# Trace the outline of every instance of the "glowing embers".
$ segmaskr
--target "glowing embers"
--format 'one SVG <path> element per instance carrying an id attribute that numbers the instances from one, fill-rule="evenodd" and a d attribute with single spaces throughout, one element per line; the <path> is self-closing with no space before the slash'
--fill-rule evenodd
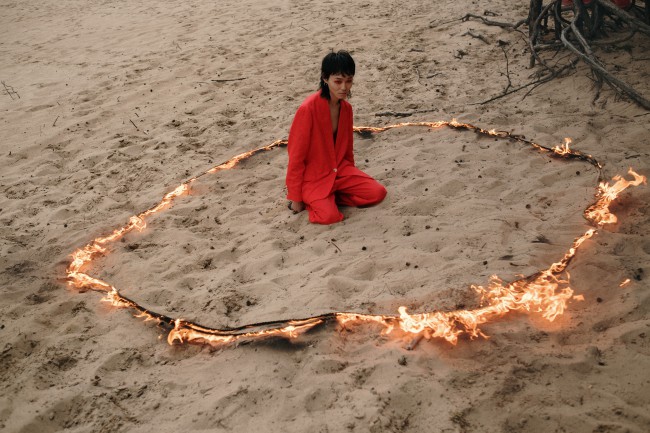
<path id="1" fill-rule="evenodd" d="M 286 140 L 277 140 L 270 144 L 238 155 L 183 183 L 169 193 L 155 206 L 129 219 L 128 223 L 104 237 L 99 237 L 73 253 L 71 262 L 66 271 L 69 285 L 80 290 L 94 290 L 106 293 L 103 300 L 115 307 L 133 309 L 138 317 L 153 321 L 169 329 L 168 344 L 181 343 L 208 344 L 214 346 L 278 337 L 292 339 L 322 324 L 336 321 L 343 327 L 365 323 L 381 326 L 385 334 L 390 334 L 397 330 L 408 335 L 428 338 L 442 338 L 454 345 L 463 333 L 472 338 L 484 336 L 479 326 L 513 311 L 534 312 L 551 321 L 563 313 L 569 300 L 582 299 L 582 295 L 574 296 L 568 282 L 568 275 L 564 277 L 566 268 L 584 242 L 596 233 L 595 229 L 590 229 L 576 239 L 560 261 L 553 263 L 546 269 L 512 282 L 505 282 L 493 275 L 487 287 L 473 286 L 483 301 L 478 309 L 441 312 L 408 313 L 406 307 L 399 307 L 397 315 L 373 315 L 351 312 L 334 312 L 309 318 L 280 320 L 246 325 L 237 328 L 219 329 L 206 327 L 190 321 L 170 317 L 151 311 L 134 301 L 123 296 L 109 283 L 89 275 L 88 271 L 94 260 L 109 253 L 108 245 L 120 239 L 133 230 L 143 230 L 147 218 L 170 207 L 177 198 L 187 194 L 192 183 L 202 176 L 233 168 L 240 162 L 256 154 L 287 144 Z M 568 138 L 562 146 L 547 147 L 506 131 L 486 130 L 467 123 L 460 123 L 455 120 L 449 121 L 403 123 L 381 127 L 354 127 L 355 132 L 365 135 L 403 127 L 425 127 L 436 129 L 446 126 L 453 129 L 471 131 L 481 135 L 505 138 L 528 145 L 553 157 L 586 161 L 600 170 L 601 164 L 591 156 L 570 148 Z M 633 179 L 629 181 L 619 176 L 614 177 L 615 184 L 600 183 L 597 193 L 597 201 L 585 211 L 585 217 L 597 227 L 617 221 L 608 206 L 629 186 L 636 186 L 646 182 L 646 178 L 629 169 Z"/>

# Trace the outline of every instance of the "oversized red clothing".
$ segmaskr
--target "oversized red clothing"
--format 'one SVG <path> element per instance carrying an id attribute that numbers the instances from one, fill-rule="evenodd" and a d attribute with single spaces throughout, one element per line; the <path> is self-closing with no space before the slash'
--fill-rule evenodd
<path id="1" fill-rule="evenodd" d="M 340 221 L 343 217 L 336 207 L 336 201 L 340 204 L 358 206 L 375 204 L 383 200 L 386 194 L 385 188 L 368 175 L 354 166 L 352 108 L 345 100 L 340 100 L 340 110 L 336 141 L 334 140 L 328 101 L 317 92 L 308 97 L 300 106 L 295 116 L 290 130 L 288 147 L 289 159 L 286 178 L 289 200 L 305 203 L 310 214 L 310 221 L 318 223 L 327 224 Z"/>

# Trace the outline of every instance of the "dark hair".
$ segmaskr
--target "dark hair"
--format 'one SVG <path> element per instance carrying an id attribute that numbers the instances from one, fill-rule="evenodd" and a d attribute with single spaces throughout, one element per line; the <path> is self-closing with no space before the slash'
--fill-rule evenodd
<path id="1" fill-rule="evenodd" d="M 329 89 L 324 80 L 330 77 L 330 75 L 336 74 L 340 74 L 348 76 L 355 76 L 355 63 L 350 53 L 344 50 L 341 50 L 337 52 L 331 52 L 324 57 L 322 61 L 320 82 L 319 84 L 319 88 L 321 92 L 321 97 L 330 99 Z"/>

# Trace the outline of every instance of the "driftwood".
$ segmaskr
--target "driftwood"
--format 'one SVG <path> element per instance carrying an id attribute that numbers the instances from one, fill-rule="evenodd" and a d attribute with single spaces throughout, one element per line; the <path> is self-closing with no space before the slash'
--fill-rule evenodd
<path id="1" fill-rule="evenodd" d="M 480 103 L 487 103 L 524 89 L 528 88 L 528 93 L 540 85 L 570 72 L 579 60 L 590 66 L 596 85 L 596 101 L 603 83 L 609 85 L 617 94 L 625 96 L 645 109 L 650 110 L 650 100 L 633 87 L 614 75 L 596 55 L 596 48 L 604 46 L 611 47 L 626 42 L 637 34 L 650 37 L 650 0 L 633 2 L 629 10 L 624 10 L 614 4 L 609 0 L 594 0 L 586 6 L 582 0 L 572 0 L 572 5 L 566 7 L 561 0 L 553 0 L 545 4 L 543 0 L 530 0 L 529 15 L 525 20 L 514 23 L 507 23 L 496 21 L 474 14 L 466 14 L 461 20 L 477 19 L 484 24 L 518 31 L 523 22 L 528 24 L 527 40 L 530 52 L 530 68 L 540 64 L 542 70 L 537 79 L 527 84 L 512 88 L 510 81 L 503 93 Z M 573 58 L 565 63 L 552 65 L 541 55 L 541 51 L 567 49 Z M 622 36 L 610 38 L 609 33 L 625 31 Z M 506 58 L 506 74 L 508 74 L 508 59 L 505 50 Z"/>
<path id="2" fill-rule="evenodd" d="M 629 85 L 616 77 L 605 69 L 599 60 L 595 57 L 589 44 L 577 27 L 576 23 L 580 17 L 580 13 L 577 13 L 569 26 L 562 30 L 561 39 L 565 46 L 591 67 L 592 70 L 599 80 L 604 80 L 619 93 L 624 94 L 637 103 L 646 109 L 650 110 L 650 101 L 644 97 Z M 582 50 L 569 41 L 567 35 L 570 30 L 573 33 L 581 46 Z"/>

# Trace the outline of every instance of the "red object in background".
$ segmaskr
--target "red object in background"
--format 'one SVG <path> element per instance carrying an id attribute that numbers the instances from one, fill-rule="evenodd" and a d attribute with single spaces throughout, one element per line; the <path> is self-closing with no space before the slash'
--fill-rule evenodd
<path id="1" fill-rule="evenodd" d="M 631 0 L 612 0 L 612 2 L 616 5 L 621 8 L 628 8 L 631 4 Z M 562 3 L 563 6 L 569 7 L 573 6 L 573 0 L 563 0 Z M 582 0 L 583 4 L 587 5 L 593 2 L 591 1 L 593 0 Z"/>

